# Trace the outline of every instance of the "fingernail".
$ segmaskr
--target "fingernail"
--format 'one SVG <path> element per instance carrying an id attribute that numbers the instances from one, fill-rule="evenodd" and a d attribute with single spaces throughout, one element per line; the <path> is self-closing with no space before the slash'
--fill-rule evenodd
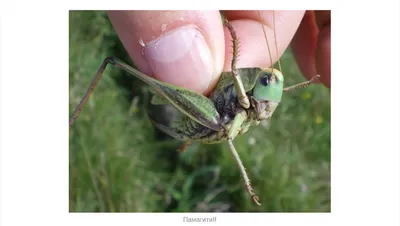
<path id="1" fill-rule="evenodd" d="M 213 70 L 213 62 L 211 52 L 204 37 L 196 27 L 192 26 L 187 26 L 174 30 L 151 42 L 146 44 L 144 51 L 144 56 L 153 72 L 153 76 L 158 79 L 169 83 L 199 92 L 203 92 L 211 82 Z"/>

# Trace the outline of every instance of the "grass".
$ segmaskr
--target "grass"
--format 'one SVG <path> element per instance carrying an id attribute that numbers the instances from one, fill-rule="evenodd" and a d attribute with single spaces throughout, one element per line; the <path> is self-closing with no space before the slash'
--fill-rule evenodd
<path id="1" fill-rule="evenodd" d="M 168 137 L 153 127 L 147 117 L 145 106 L 149 98 L 146 87 L 136 79 L 130 79 L 120 70 L 110 66 L 70 132 L 69 181 L 69 208 L 71 212 L 248 212 L 330 212 L 330 91 L 321 85 L 316 85 L 285 95 L 268 126 L 261 125 L 246 134 L 235 139 L 234 143 L 253 183 L 254 190 L 259 196 L 263 205 L 259 207 L 253 204 L 243 186 L 241 177 L 228 149 L 227 143 L 211 145 L 193 144 L 182 155 L 175 150 L 182 144 Z M 76 107 L 91 81 L 96 70 L 106 56 L 115 55 L 127 62 L 131 62 L 104 12 L 75 11 L 70 13 L 70 34 L 69 38 L 70 52 L 70 71 L 69 75 L 70 95 L 70 113 Z M 287 84 L 294 84 L 304 80 L 299 71 L 289 50 L 281 58 Z"/>

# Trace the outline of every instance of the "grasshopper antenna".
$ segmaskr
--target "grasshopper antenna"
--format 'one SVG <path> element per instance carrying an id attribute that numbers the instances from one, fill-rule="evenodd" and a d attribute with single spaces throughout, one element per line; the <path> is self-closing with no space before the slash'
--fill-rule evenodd
<path id="1" fill-rule="evenodd" d="M 277 41 L 278 42 L 276 34 L 276 30 L 275 15 L 275 11 L 273 11 L 273 25 L 274 33 L 275 45 L 276 51 L 278 62 L 279 67 L 279 71 L 283 74 L 282 68 L 279 56 L 278 47 Z"/>
<path id="2" fill-rule="evenodd" d="M 260 19 L 260 22 L 264 35 L 266 41 L 269 54 L 270 58 L 271 68 L 274 69 L 272 58 L 272 56 L 268 40 L 264 26 L 264 24 L 263 20 L 259 11 L 257 11 L 258 15 Z"/>

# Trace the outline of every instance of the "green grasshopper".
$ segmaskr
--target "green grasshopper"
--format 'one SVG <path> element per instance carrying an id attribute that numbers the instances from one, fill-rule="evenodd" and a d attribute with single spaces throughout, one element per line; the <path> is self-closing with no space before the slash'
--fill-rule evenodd
<path id="1" fill-rule="evenodd" d="M 161 122 L 149 112 L 149 118 L 159 130 L 179 140 L 184 141 L 183 150 L 191 141 L 196 141 L 209 144 L 227 141 L 231 151 L 243 177 L 246 188 L 252 199 L 257 205 L 261 205 L 258 197 L 254 192 L 244 166 L 234 146 L 233 141 L 236 136 L 243 134 L 252 126 L 256 126 L 263 120 L 269 120 L 280 102 L 283 92 L 291 91 L 298 88 L 307 86 L 319 78 L 318 75 L 308 81 L 284 88 L 284 76 L 279 70 L 272 68 L 236 68 L 239 41 L 233 28 L 225 18 L 224 23 L 228 28 L 232 37 L 233 49 L 233 58 L 231 64 L 232 71 L 223 73 L 209 97 L 200 94 L 189 90 L 156 80 L 142 73 L 115 57 L 108 57 L 103 61 L 86 93 L 75 110 L 69 122 L 70 129 L 101 77 L 107 65 L 111 64 L 122 69 L 141 80 L 149 85 L 153 94 L 151 104 L 156 105 L 172 106 L 178 117 Z"/>

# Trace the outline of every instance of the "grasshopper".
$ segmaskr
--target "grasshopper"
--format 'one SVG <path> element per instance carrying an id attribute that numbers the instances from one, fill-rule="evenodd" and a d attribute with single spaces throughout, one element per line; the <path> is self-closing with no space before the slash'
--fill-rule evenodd
<path id="1" fill-rule="evenodd" d="M 148 117 L 158 129 L 174 138 L 183 141 L 182 151 L 190 143 L 194 141 L 210 144 L 227 141 L 231 152 L 237 164 L 244 181 L 245 186 L 253 202 L 260 206 L 259 198 L 254 192 L 244 166 L 235 148 L 233 141 L 236 136 L 243 134 L 252 126 L 256 126 L 263 120 L 270 120 L 273 113 L 279 104 L 283 94 L 301 87 L 306 87 L 318 79 L 318 75 L 307 81 L 284 88 L 284 77 L 281 71 L 273 68 L 236 68 L 239 41 L 234 30 L 229 21 L 225 19 L 224 23 L 230 32 L 232 38 L 233 56 L 230 72 L 223 72 L 212 93 L 207 97 L 201 94 L 151 78 L 137 70 L 115 57 L 108 57 L 103 61 L 87 91 L 74 111 L 69 121 L 70 129 L 96 86 L 108 64 L 111 64 L 129 73 L 149 85 L 153 94 L 151 101 L 152 105 L 172 106 L 178 117 L 162 122 L 158 120 L 149 112 Z M 264 28 L 261 22 L 267 45 L 268 42 Z M 274 20 L 274 31 L 275 29 L 275 18 Z"/>

